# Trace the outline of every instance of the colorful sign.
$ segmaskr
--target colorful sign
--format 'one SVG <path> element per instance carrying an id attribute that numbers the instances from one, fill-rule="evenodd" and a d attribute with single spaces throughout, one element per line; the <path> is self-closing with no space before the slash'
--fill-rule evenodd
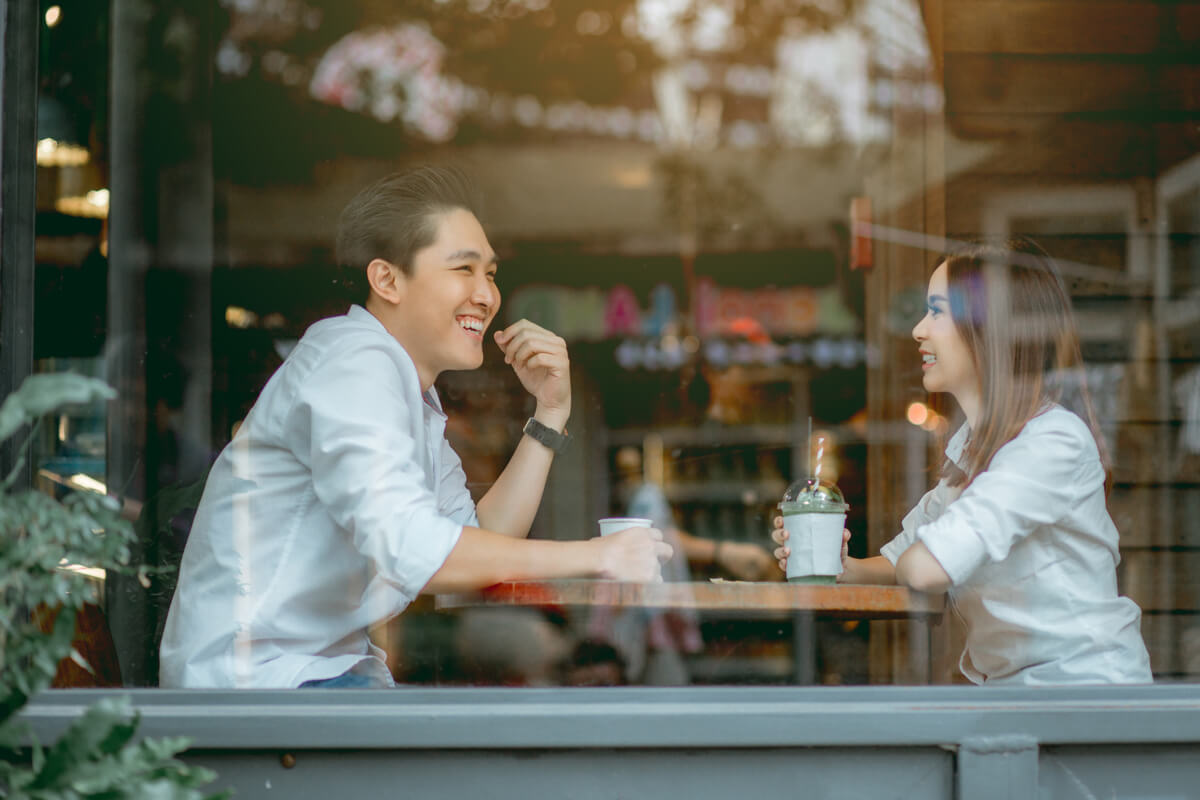
<path id="1" fill-rule="evenodd" d="M 750 331 L 761 331 L 770 336 L 801 337 L 818 334 L 843 335 L 857 333 L 860 323 L 842 301 L 836 287 L 768 287 L 750 290 L 720 287 L 706 277 L 697 282 L 691 327 L 698 336 L 743 336 L 753 339 Z M 678 321 L 680 313 L 675 290 L 669 284 L 659 284 L 651 291 L 647 308 L 642 308 L 631 287 L 619 284 L 606 292 L 596 288 L 576 288 L 549 286 L 530 286 L 518 290 L 505 304 L 508 321 L 526 318 L 555 332 L 567 340 L 597 340 L 635 336 L 660 336 Z"/>

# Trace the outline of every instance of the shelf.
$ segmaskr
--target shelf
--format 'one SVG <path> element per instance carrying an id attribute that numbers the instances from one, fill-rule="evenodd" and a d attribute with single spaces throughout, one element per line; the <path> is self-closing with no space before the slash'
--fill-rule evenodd
<path id="1" fill-rule="evenodd" d="M 665 446 L 670 447 L 706 445 L 721 446 L 755 444 L 774 444 L 790 446 L 803 440 L 806 435 L 806 429 L 800 426 L 784 424 L 753 424 L 733 426 L 714 425 L 632 428 L 611 431 L 609 435 L 610 446 L 641 445 L 647 436 L 659 436 Z"/>
<path id="2" fill-rule="evenodd" d="M 777 480 L 731 480 L 712 479 L 705 481 L 692 481 L 669 484 L 662 489 L 667 499 L 672 502 L 693 502 L 704 501 L 728 503 L 739 502 L 748 505 L 754 505 L 769 500 L 776 503 L 781 498 L 787 487 L 786 481 L 781 478 Z"/>

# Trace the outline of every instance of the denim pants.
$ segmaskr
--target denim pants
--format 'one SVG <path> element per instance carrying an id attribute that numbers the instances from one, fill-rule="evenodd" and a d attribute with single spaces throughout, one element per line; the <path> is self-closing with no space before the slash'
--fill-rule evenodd
<path id="1" fill-rule="evenodd" d="M 303 682 L 299 688 L 385 688 L 377 681 L 368 676 L 356 673 L 351 670 L 337 676 L 326 679 L 314 679 Z"/>

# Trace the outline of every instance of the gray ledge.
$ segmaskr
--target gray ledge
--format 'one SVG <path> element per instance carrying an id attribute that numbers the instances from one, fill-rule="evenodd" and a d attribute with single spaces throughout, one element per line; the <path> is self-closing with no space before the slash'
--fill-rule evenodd
<path id="1" fill-rule="evenodd" d="M 874 746 L 951 746 L 974 737 L 1000 737 L 1019 734 L 1043 745 L 1200 743 L 1200 684 L 1131 687 L 1040 688 L 912 687 L 787 687 L 552 689 L 465 688 L 372 690 L 186 691 L 152 689 L 122 690 L 54 690 L 38 696 L 22 713 L 42 742 L 52 738 L 96 700 L 106 696 L 128 696 L 142 715 L 142 735 L 189 736 L 194 749 L 502 749 Z"/>

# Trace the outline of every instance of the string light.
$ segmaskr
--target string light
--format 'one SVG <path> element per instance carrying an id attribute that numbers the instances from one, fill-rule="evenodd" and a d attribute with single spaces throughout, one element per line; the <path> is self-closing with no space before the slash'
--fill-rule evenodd
<path id="1" fill-rule="evenodd" d="M 37 142 L 36 160 L 39 167 L 59 167 L 82 166 L 91 159 L 88 150 L 81 146 L 58 141 L 52 138 L 43 138 Z"/>
<path id="2" fill-rule="evenodd" d="M 69 196 L 58 198 L 55 203 L 55 207 L 59 212 L 73 216 L 97 218 L 106 218 L 109 210 L 109 192 L 106 188 L 89 191 L 83 196 Z"/>

